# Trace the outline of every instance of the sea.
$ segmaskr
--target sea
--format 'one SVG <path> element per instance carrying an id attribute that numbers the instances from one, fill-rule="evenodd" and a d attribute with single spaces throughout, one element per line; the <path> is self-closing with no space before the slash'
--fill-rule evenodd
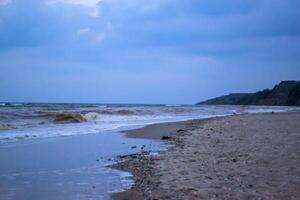
<path id="1" fill-rule="evenodd" d="M 79 200 L 110 199 L 110 194 L 128 189 L 134 184 L 132 174 L 107 167 L 118 161 L 117 156 L 137 153 L 144 149 L 154 154 L 167 149 L 168 145 L 159 141 L 140 139 L 128 138 L 120 131 L 130 129 L 139 128 L 150 124 L 181 121 L 195 119 L 205 119 L 214 117 L 248 113 L 283 112 L 299 111 L 298 107 L 266 106 L 220 106 L 163 104 L 159 105 L 133 104 L 78 104 L 56 103 L 5 103 L 0 103 L 0 200 Z"/>

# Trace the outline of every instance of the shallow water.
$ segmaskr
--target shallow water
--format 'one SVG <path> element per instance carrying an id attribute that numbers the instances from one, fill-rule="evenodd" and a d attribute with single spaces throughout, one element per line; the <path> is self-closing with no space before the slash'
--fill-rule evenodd
<path id="1" fill-rule="evenodd" d="M 162 150 L 167 147 L 159 142 L 140 139 L 132 139 L 126 138 L 123 134 L 109 131 L 98 134 L 51 138 L 36 140 L 30 140 L 0 145 L 0 200 L 70 200 L 103 199 L 109 199 L 109 193 L 128 189 L 133 183 L 129 173 L 111 169 L 106 166 L 112 163 L 110 159 L 120 155 L 129 154 L 139 152 L 142 146 L 146 144 L 146 150 L 151 150 L 153 151 Z M 131 148 L 135 146 L 138 148 Z"/>

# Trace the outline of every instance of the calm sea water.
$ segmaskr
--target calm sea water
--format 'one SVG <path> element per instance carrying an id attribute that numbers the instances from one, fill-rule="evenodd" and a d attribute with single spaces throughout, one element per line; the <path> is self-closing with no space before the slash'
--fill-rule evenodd
<path id="1" fill-rule="evenodd" d="M 297 110 L 299 108 L 289 107 L 245 106 L 201 106 L 179 105 L 129 105 L 107 104 L 32 104 L 0 103 L 0 200 L 68 200 L 109 199 L 110 193 L 127 189 L 133 184 L 130 174 L 106 167 L 114 162 L 113 159 L 119 155 L 129 154 L 139 152 L 142 146 L 146 146 L 147 150 L 154 152 L 165 149 L 166 145 L 157 141 L 127 138 L 117 131 L 160 122 L 168 122 L 245 113 L 272 112 L 281 112 Z"/>

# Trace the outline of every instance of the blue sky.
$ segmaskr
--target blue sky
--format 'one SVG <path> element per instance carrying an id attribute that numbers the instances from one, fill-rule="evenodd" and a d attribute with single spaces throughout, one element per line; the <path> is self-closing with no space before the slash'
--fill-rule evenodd
<path id="1" fill-rule="evenodd" d="M 209 98 L 233 92 L 250 92 L 271 87 L 280 80 L 300 79 L 300 0 L 224 0 L 220 1 L 204 0 L 27 0 L 0 0 L 0 101 L 61 102 L 143 103 L 192 103 Z"/>

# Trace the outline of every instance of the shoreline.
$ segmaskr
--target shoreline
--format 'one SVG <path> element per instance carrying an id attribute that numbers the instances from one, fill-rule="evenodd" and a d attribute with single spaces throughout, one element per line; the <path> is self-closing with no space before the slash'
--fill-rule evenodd
<path id="1" fill-rule="evenodd" d="M 163 151 L 158 152 L 158 155 L 151 155 L 151 152 L 141 150 L 141 152 L 136 154 L 125 155 L 121 155 L 117 157 L 118 162 L 108 167 L 119 170 L 131 173 L 133 177 L 134 184 L 132 188 L 125 191 L 111 194 L 111 198 L 114 200 L 129 200 L 134 199 L 138 200 L 147 199 L 153 199 L 148 197 L 147 192 L 150 190 L 158 187 L 159 183 L 153 180 L 152 177 L 159 176 L 159 174 L 155 174 L 155 170 L 153 166 L 155 162 L 160 160 L 159 156 L 163 155 L 167 152 L 173 149 L 178 147 L 182 148 L 182 146 L 179 138 L 182 136 L 189 126 L 199 123 L 204 123 L 207 121 L 213 120 L 219 118 L 228 117 L 230 116 L 223 116 L 221 117 L 216 117 L 200 119 L 194 119 L 181 121 L 171 122 L 166 122 L 154 124 L 147 125 L 141 128 L 125 130 L 121 131 L 126 137 L 131 138 L 153 140 L 158 140 L 165 143 L 165 145 L 171 144 L 172 146 Z M 161 140 L 164 136 L 170 137 L 167 140 Z M 150 181 L 153 181 L 150 186 Z"/>
<path id="2" fill-rule="evenodd" d="M 126 135 L 113 131 L 109 131 L 96 134 L 76 135 L 72 136 L 19 141 L 9 144 L 0 144 L 0 200 L 25 200 L 33 200 L 40 199 L 71 200 L 76 199 L 80 200 L 91 199 L 110 199 L 111 192 L 116 191 L 121 191 L 131 187 L 132 181 L 130 178 L 131 174 L 109 168 L 106 166 L 115 163 L 112 159 L 119 155 L 137 153 L 144 145 L 146 150 L 154 151 L 161 148 L 161 143 L 152 141 L 124 137 Z"/>
<path id="3" fill-rule="evenodd" d="M 300 112 L 288 112 L 284 113 L 274 113 L 246 114 L 185 121 L 149 125 L 135 130 L 123 131 L 127 137 L 159 140 L 164 136 L 168 136 L 166 142 L 175 145 L 166 151 L 161 152 L 157 155 L 149 155 L 149 152 L 143 151 L 139 154 L 124 156 L 119 159 L 120 162 L 112 166 L 112 168 L 130 172 L 133 176 L 135 183 L 131 189 L 124 192 L 111 194 L 112 199 L 118 200 L 133 199 L 255 199 L 297 199 L 300 195 L 300 172 L 297 168 L 300 164 L 300 127 L 297 123 L 300 119 Z"/>

